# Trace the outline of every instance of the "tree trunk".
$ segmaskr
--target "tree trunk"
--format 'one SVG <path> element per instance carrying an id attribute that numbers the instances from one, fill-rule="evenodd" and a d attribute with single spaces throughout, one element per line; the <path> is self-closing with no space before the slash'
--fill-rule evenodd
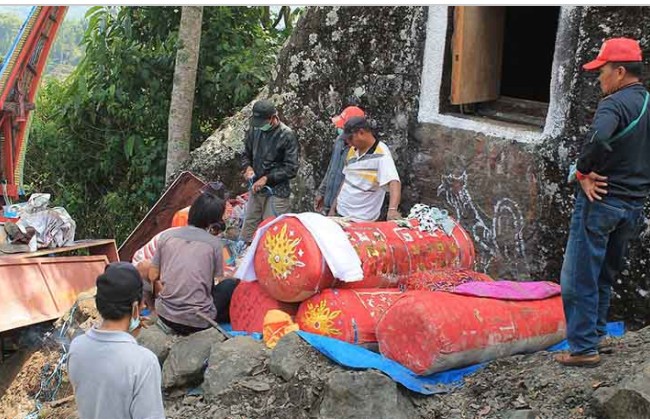
<path id="1" fill-rule="evenodd" d="M 200 44 L 203 6 L 183 6 L 179 32 L 179 45 L 176 58 L 172 92 L 168 123 L 168 143 L 166 169 L 166 180 L 175 173 L 183 162 L 189 158 L 193 104 Z"/>

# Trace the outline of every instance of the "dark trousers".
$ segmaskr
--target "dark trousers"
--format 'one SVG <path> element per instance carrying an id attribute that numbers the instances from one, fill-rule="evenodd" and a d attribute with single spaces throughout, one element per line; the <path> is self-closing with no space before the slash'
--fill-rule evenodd
<path id="1" fill-rule="evenodd" d="M 606 335 L 606 325 L 611 295 L 611 288 L 616 277 L 622 270 L 630 239 L 638 234 L 643 221 L 643 202 L 623 199 L 605 195 L 601 201 L 590 202 L 580 188 L 571 221 L 569 235 L 561 273 L 562 296 L 567 327 L 567 339 L 572 354 L 595 354 L 600 339 Z"/>
<path id="2" fill-rule="evenodd" d="M 212 290 L 212 296 L 217 312 L 217 316 L 215 320 L 219 323 L 230 323 L 229 312 L 230 303 L 234 290 L 241 280 L 237 279 L 225 279 L 214 286 Z M 177 334 L 185 336 L 200 331 L 205 330 L 210 327 L 202 328 L 198 328 L 177 323 L 159 316 L 160 320 L 166 325 L 175 331 Z"/>

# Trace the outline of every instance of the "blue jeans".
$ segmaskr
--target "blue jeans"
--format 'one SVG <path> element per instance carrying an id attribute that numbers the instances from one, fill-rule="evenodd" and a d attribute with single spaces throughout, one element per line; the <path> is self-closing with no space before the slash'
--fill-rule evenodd
<path id="1" fill-rule="evenodd" d="M 571 221 L 569 235 L 560 278 L 565 316 L 567 324 L 567 338 L 571 354 L 596 354 L 600 338 L 606 335 L 606 326 L 611 294 L 611 288 L 615 278 L 622 270 L 630 239 L 638 234 L 643 221 L 643 202 L 623 199 L 611 196 L 605 196 L 602 201 L 589 202 L 583 191 L 579 188 Z"/>

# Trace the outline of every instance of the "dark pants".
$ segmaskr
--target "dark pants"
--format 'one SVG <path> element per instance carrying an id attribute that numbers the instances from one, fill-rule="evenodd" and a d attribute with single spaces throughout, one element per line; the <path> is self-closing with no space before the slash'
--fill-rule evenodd
<path id="1" fill-rule="evenodd" d="M 561 273 L 561 284 L 564 309 L 567 326 L 567 339 L 572 354 L 595 354 L 600 339 L 606 335 L 606 325 L 611 295 L 611 288 L 615 278 L 622 270 L 630 239 L 637 235 L 643 220 L 643 202 L 623 199 L 611 196 L 605 196 L 602 201 L 589 202 L 581 188 L 578 193 L 571 221 L 568 241 Z"/>
<path id="2" fill-rule="evenodd" d="M 219 323 L 230 323 L 229 312 L 230 303 L 234 290 L 241 280 L 237 279 L 225 279 L 214 286 L 212 290 L 212 296 L 217 312 L 217 316 L 215 320 Z M 158 316 L 163 323 L 172 329 L 177 333 L 184 336 L 204 330 L 210 327 L 202 328 L 198 328 L 173 322 L 161 316 Z"/>

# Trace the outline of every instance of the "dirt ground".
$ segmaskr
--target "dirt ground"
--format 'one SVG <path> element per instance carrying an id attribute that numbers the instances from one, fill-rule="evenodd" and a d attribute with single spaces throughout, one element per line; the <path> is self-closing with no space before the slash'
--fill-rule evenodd
<path id="1" fill-rule="evenodd" d="M 619 341 L 613 354 L 604 355 L 600 366 L 588 369 L 561 367 L 553 362 L 551 353 L 543 352 L 526 355 L 518 355 L 492 362 L 485 368 L 466 378 L 464 386 L 446 395 L 422 396 L 402 389 L 402 393 L 412 402 L 421 418 L 503 418 L 508 411 L 519 409 L 531 409 L 537 411 L 537 418 L 577 419 L 596 418 L 591 402 L 593 392 L 600 387 L 613 386 L 636 371 L 642 363 L 650 359 L 650 326 L 637 332 L 629 332 Z M 309 362 L 297 375 L 287 382 L 271 373 L 267 363 L 254 377 L 235 385 L 209 404 L 201 395 L 190 395 L 181 391 L 165 396 L 166 416 L 171 419 L 210 418 L 220 419 L 267 418 L 313 418 L 321 399 L 326 375 L 338 367 L 313 349 L 305 346 L 304 355 Z M 0 418 L 24 418 L 34 407 L 33 396 L 38 390 L 43 365 L 56 361 L 59 352 L 44 349 L 25 355 L 7 390 L 0 397 Z M 53 408 L 46 404 L 40 415 L 41 418 L 76 418 L 73 401 Z M 61 399 L 71 394 L 70 386 L 65 380 L 56 398 Z M 6 375 L 8 362 L 4 362 L 2 370 Z"/>
<path id="2" fill-rule="evenodd" d="M 35 409 L 34 397 L 39 391 L 43 369 L 56 364 L 60 357 L 59 348 L 44 348 L 37 351 L 33 350 L 15 354 L 0 366 L 0 376 L 5 384 L 9 384 L 0 396 L 0 418 L 23 418 Z M 56 396 L 57 400 L 72 394 L 72 389 L 64 374 L 64 380 Z M 65 418 L 70 416 L 65 414 L 66 404 L 56 408 L 56 415 L 50 418 Z M 41 419 L 49 416 L 40 415 Z"/>

